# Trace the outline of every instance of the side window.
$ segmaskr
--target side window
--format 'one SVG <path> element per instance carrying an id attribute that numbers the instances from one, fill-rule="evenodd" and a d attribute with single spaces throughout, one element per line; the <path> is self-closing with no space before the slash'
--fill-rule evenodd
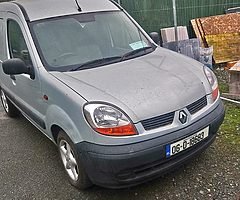
<path id="1" fill-rule="evenodd" d="M 13 21 L 14 20 L 9 20 L 8 23 L 8 37 L 9 49 L 10 57 L 13 58 L 19 58 L 23 60 L 26 64 L 27 65 L 32 65 L 32 64 L 27 46 L 24 38 L 20 27 L 17 22 Z"/>
<path id="2" fill-rule="evenodd" d="M 4 61 L 2 60 L 4 60 L 5 53 L 4 49 L 5 51 L 4 41 L 3 26 L 3 19 L 0 18 L 0 60 Z"/>

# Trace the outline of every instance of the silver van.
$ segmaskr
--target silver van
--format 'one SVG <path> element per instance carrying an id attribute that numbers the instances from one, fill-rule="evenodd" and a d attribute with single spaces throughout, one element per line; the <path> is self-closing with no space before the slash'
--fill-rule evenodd
<path id="1" fill-rule="evenodd" d="M 224 117 L 224 108 L 219 96 L 219 92 L 217 80 L 212 70 L 189 58 L 159 47 L 125 10 L 113 1 L 107 0 L 43 0 L 39 1 L 27 0 L 19 0 L 0 4 L 0 84 L 1 100 L 8 117 L 17 117 L 20 113 L 24 116 L 53 142 L 57 145 L 62 163 L 72 185 L 80 189 L 84 189 L 94 184 L 111 188 L 120 188 L 132 186 L 155 178 L 178 167 L 204 150 L 213 142 Z"/>

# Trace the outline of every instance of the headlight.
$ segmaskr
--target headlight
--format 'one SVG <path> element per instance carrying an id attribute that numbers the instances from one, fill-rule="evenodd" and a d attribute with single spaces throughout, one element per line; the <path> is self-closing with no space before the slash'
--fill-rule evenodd
<path id="1" fill-rule="evenodd" d="M 204 71 L 207 78 L 210 84 L 212 90 L 212 94 L 213 102 L 218 98 L 219 92 L 218 84 L 217 79 L 215 75 L 212 70 L 205 66 L 204 67 Z"/>
<path id="2" fill-rule="evenodd" d="M 127 116 L 121 111 L 118 109 L 112 106 L 103 104 L 87 104 L 84 108 L 84 112 L 86 120 L 95 131 L 104 135 L 113 136 L 128 136 L 135 135 L 137 134 L 136 130 L 134 126 Z"/>

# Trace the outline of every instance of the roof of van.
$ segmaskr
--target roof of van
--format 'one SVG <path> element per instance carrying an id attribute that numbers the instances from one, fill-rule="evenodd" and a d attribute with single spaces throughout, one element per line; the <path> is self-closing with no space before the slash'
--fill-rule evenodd
<path id="1" fill-rule="evenodd" d="M 20 7 L 23 13 L 25 9 L 25 16 L 27 16 L 29 21 L 34 21 L 42 19 L 55 17 L 74 14 L 84 13 L 89 12 L 108 11 L 119 10 L 119 9 L 114 3 L 109 0 L 78 0 L 78 3 L 82 10 L 82 12 L 78 11 L 78 8 L 76 3 L 75 0 L 38 0 L 40 1 L 34 0 L 18 0 L 11 2 L 5 4 L 16 4 Z"/>

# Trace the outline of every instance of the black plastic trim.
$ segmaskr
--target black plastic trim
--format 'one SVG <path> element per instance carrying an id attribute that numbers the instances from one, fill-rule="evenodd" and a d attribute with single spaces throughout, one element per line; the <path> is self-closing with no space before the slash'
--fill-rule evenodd
<path id="1" fill-rule="evenodd" d="M 207 106 L 207 97 L 205 96 L 201 98 L 191 104 L 186 107 L 188 110 L 192 115 L 196 113 L 202 109 L 206 106 Z"/>
<path id="2" fill-rule="evenodd" d="M 174 119 L 175 112 L 171 112 L 169 113 L 155 117 L 143 120 L 141 122 L 145 130 L 150 130 L 164 126 L 172 124 Z"/>

